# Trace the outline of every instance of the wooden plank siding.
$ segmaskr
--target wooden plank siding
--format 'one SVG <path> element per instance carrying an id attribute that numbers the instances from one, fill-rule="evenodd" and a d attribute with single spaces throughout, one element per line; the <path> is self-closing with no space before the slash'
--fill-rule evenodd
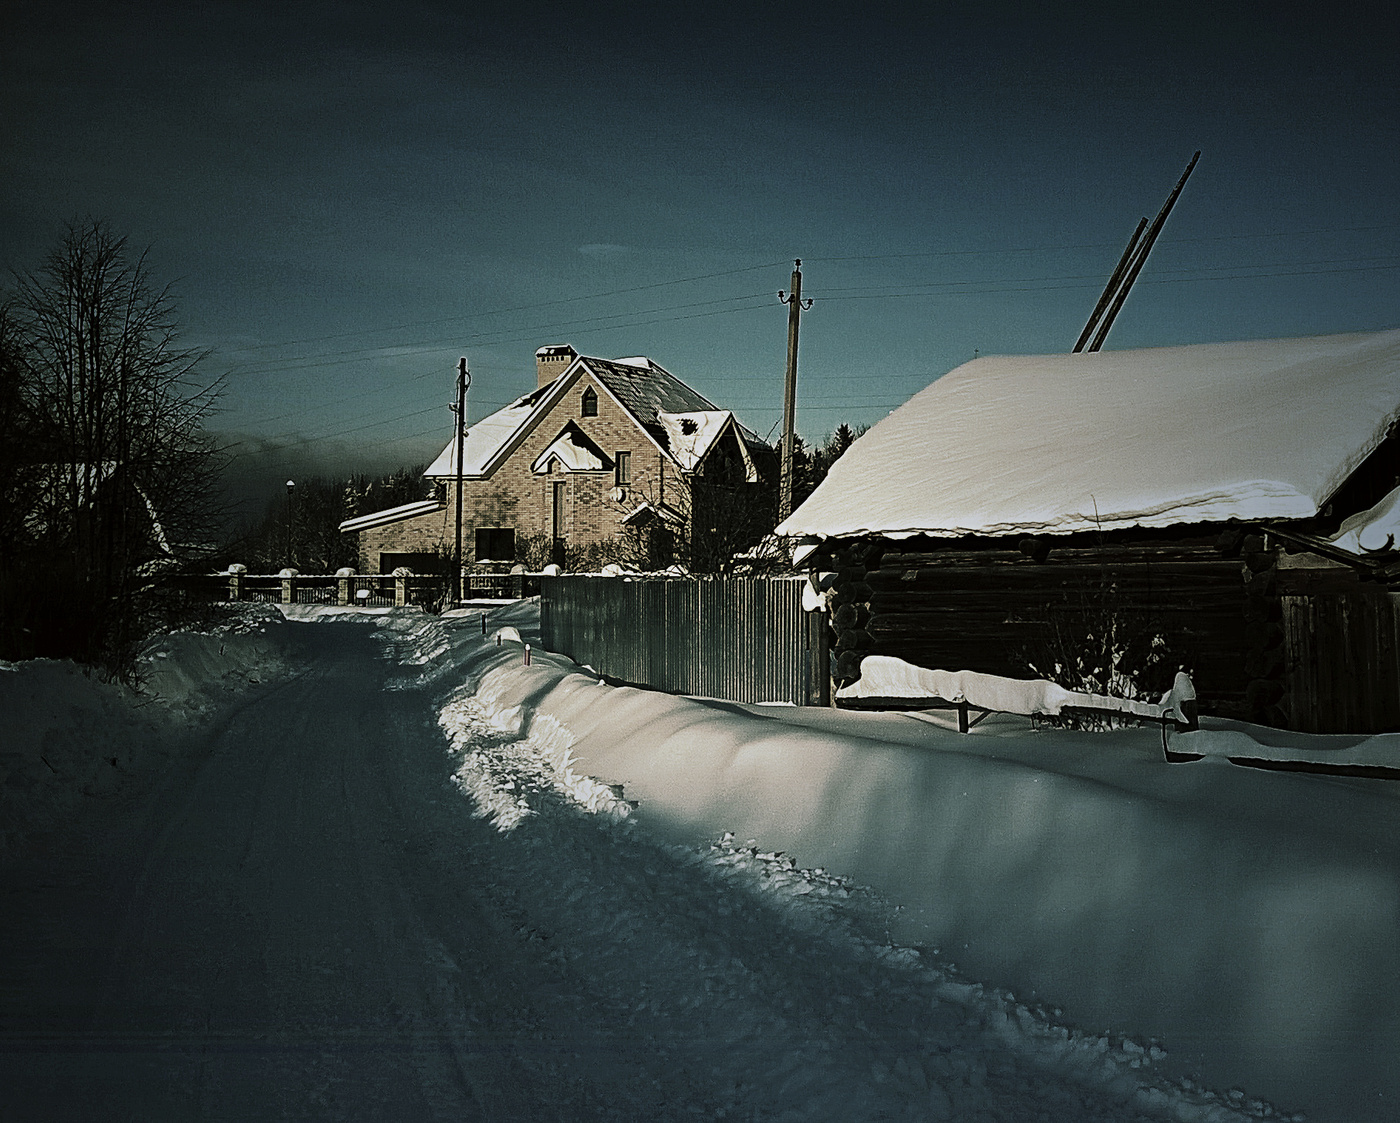
<path id="1" fill-rule="evenodd" d="M 543 579 L 541 601 L 541 640 L 546 649 L 563 654 L 613 680 L 678 693 L 730 699 L 741 702 L 789 702 L 799 705 L 826 705 L 829 683 L 825 617 L 802 610 L 802 579 L 634 579 L 570 576 Z"/>
<path id="2" fill-rule="evenodd" d="M 1344 592 L 1282 595 L 1285 639 L 1285 676 L 1290 727 L 1302 731 L 1368 733 L 1400 730 L 1400 599 L 1383 588 L 1358 588 Z"/>
<path id="3" fill-rule="evenodd" d="M 1205 712 L 1244 716 L 1248 678 L 1243 667 L 1247 650 L 1244 585 L 1240 558 L 1222 557 L 1211 538 L 1193 541 L 1057 546 L 1040 562 L 1014 548 L 942 548 L 903 552 L 892 542 L 864 578 L 870 589 L 870 653 L 897 657 L 920 666 L 954 671 L 968 669 L 1015 678 L 1033 677 L 1029 664 L 1049 654 L 1051 621 L 1070 622 L 1109 612 L 1124 626 L 1161 637 L 1163 658 L 1140 686 L 1153 691 L 1169 689 L 1174 672 L 1182 665 L 1193 675 Z"/>

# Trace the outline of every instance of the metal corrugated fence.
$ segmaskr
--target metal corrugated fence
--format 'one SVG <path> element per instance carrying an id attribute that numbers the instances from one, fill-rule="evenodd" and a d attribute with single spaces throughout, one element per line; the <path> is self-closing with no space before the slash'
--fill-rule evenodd
<path id="1" fill-rule="evenodd" d="M 745 702 L 789 702 L 800 705 L 828 704 L 828 658 L 824 614 L 802 610 L 802 578 L 759 578 L 705 579 L 566 576 L 545 578 L 542 583 L 541 624 L 543 646 L 613 679 L 682 694 L 693 694 Z"/>

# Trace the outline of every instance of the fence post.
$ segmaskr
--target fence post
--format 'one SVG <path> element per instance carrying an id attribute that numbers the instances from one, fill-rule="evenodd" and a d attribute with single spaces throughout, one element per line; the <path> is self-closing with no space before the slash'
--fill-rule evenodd
<path id="1" fill-rule="evenodd" d="M 412 571 L 406 567 L 398 567 L 392 572 L 395 580 L 395 607 L 404 607 L 408 606 L 408 579 Z"/>
<path id="2" fill-rule="evenodd" d="M 336 571 L 337 585 L 337 605 L 344 606 L 351 604 L 351 587 L 355 573 L 354 568 L 344 567 Z"/>
<path id="3" fill-rule="evenodd" d="M 296 604 L 295 578 L 299 572 L 294 568 L 288 567 L 280 571 L 279 576 L 281 580 L 281 604 Z"/>
<path id="4" fill-rule="evenodd" d="M 228 600 L 236 602 L 242 600 L 243 584 L 243 577 L 247 570 L 245 565 L 236 563 L 229 566 L 228 571 Z"/>

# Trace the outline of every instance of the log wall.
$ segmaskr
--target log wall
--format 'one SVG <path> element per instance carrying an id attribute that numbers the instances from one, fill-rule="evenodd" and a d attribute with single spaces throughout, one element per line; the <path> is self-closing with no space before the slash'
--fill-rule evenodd
<path id="1" fill-rule="evenodd" d="M 862 581 L 869 588 L 867 652 L 897 657 L 922 666 L 952 670 L 969 669 L 1020 678 L 1032 677 L 1065 648 L 1054 636 L 1081 629 L 1087 634 L 1100 630 L 1106 618 L 1116 622 L 1125 637 L 1144 650 L 1159 636 L 1157 664 L 1138 678 L 1143 689 L 1165 691 L 1181 665 L 1193 675 L 1206 712 L 1244 715 L 1249 678 L 1243 667 L 1248 645 L 1244 584 L 1240 557 L 1221 556 L 1213 535 L 1203 540 L 1055 547 L 1041 560 L 1014 547 L 905 549 L 891 543 L 866 569 Z"/>

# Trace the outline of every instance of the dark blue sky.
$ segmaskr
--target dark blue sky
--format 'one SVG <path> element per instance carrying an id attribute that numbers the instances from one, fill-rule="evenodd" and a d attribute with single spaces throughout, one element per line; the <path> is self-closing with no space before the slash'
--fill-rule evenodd
<path id="1" fill-rule="evenodd" d="M 0 59 L 0 265 L 32 267 L 71 217 L 102 216 L 151 252 L 158 275 L 174 280 L 190 341 L 215 349 L 210 371 L 230 374 L 221 426 L 270 473 L 422 460 L 447 442 L 456 357 L 469 356 L 474 419 L 532 387 L 534 348 L 559 341 L 605 357 L 647 353 L 763 434 L 780 418 L 787 315 L 775 296 L 799 256 L 813 309 L 802 320 L 799 430 L 816 441 L 840 422 L 871 423 L 972 354 L 1070 349 L 1138 218 L 1155 214 L 1195 149 L 1203 156 L 1107 344 L 1108 348 L 1386 328 L 1400 325 L 1400 20 L 1387 5 L 1342 5 L 1308 16 L 1277 4 L 1180 6 L 1146 16 L 1123 5 L 927 5 L 918 13 L 875 6 L 775 6 L 769 15 L 722 7 L 385 4 L 11 4 Z"/>

